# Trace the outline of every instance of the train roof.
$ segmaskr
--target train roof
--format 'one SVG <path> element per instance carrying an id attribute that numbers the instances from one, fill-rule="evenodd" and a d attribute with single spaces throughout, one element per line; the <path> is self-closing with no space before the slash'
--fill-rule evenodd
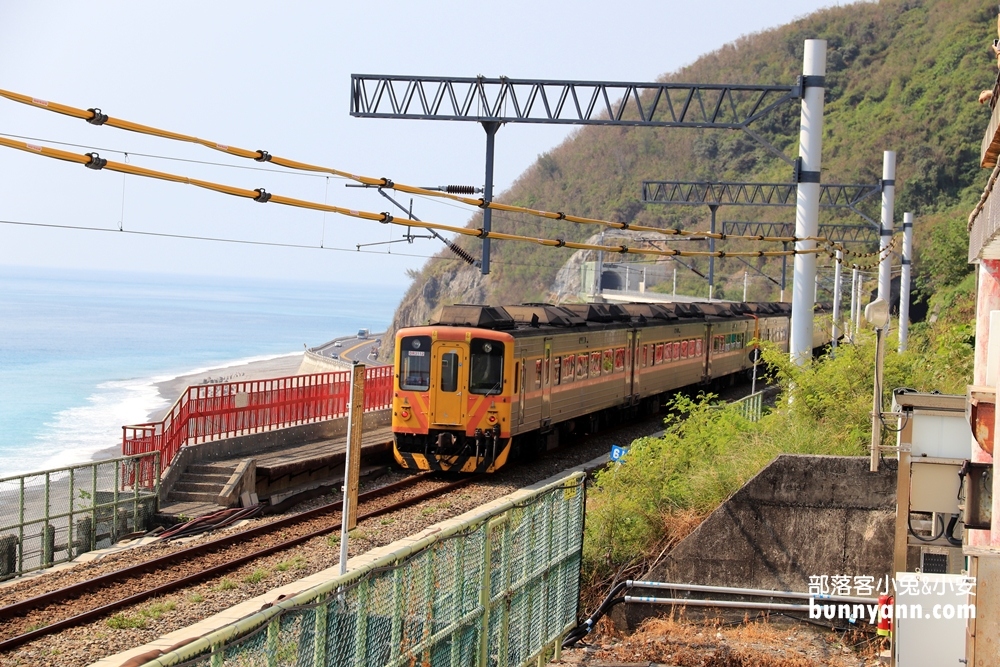
<path id="1" fill-rule="evenodd" d="M 766 316 L 781 316 L 791 314 L 791 304 L 781 303 L 685 302 L 668 303 L 628 303 L 622 304 L 590 303 L 558 305 L 539 303 L 502 306 L 459 304 L 444 306 L 429 324 L 433 326 L 462 326 L 502 331 L 536 329 L 560 329 L 583 328 L 593 329 L 618 328 L 617 323 L 628 323 L 634 326 L 647 326 L 668 322 L 680 324 L 701 321 L 718 321 Z"/>

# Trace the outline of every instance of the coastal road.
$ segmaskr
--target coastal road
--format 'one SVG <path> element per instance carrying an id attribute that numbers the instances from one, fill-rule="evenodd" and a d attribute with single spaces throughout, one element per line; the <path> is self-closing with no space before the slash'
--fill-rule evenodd
<path id="1" fill-rule="evenodd" d="M 375 364 L 377 352 L 384 334 L 380 333 L 374 333 L 364 340 L 355 336 L 347 336 L 334 339 L 320 346 L 310 349 L 315 353 L 327 357 L 337 358 L 347 361 L 356 361 L 368 364 Z"/>

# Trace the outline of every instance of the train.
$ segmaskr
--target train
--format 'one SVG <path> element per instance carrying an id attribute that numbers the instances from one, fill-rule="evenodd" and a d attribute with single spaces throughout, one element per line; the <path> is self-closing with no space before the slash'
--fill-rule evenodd
<path id="1" fill-rule="evenodd" d="M 533 455 L 558 445 L 559 438 L 578 431 L 595 432 L 604 419 L 657 412 L 666 394 L 685 387 L 730 381 L 753 368 L 753 341 L 769 341 L 787 353 L 791 308 L 787 303 L 676 302 L 611 304 L 597 303 L 557 305 L 533 303 L 507 306 L 453 305 L 443 307 L 430 325 L 398 329 L 395 338 L 392 420 L 394 458 L 402 468 L 469 473 L 497 471 L 514 458 Z M 814 349 L 830 341 L 821 323 L 814 330 Z"/>

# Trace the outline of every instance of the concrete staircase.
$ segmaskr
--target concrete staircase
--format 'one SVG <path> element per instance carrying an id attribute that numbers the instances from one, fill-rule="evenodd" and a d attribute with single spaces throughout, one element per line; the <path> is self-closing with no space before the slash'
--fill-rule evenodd
<path id="1" fill-rule="evenodd" d="M 218 504 L 218 498 L 239 464 L 238 462 L 190 464 L 170 490 L 165 503 L 161 505 L 160 513 L 176 516 L 183 515 L 189 517 L 200 516 L 225 508 Z"/>

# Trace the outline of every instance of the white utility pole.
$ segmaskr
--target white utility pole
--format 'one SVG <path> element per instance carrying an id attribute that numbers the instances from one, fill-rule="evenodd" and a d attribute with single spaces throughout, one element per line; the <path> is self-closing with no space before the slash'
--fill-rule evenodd
<path id="1" fill-rule="evenodd" d="M 744 272 L 743 291 L 743 300 L 744 304 L 747 300 L 748 280 L 748 272 L 746 271 Z"/>
<path id="2" fill-rule="evenodd" d="M 908 325 L 911 284 L 911 270 L 913 235 L 913 216 L 912 212 L 905 212 L 903 218 L 903 242 L 901 266 L 901 283 L 899 311 L 899 336 L 898 353 L 906 352 L 908 338 Z"/>
<path id="3" fill-rule="evenodd" d="M 800 122 L 799 171 L 797 175 L 797 190 L 795 236 L 799 238 L 818 236 L 819 199 L 826 61 L 826 40 L 805 40 L 803 64 L 803 93 Z M 795 250 L 801 253 L 794 256 L 790 351 L 792 361 L 801 365 L 811 360 L 813 327 L 814 285 L 817 261 L 815 253 L 809 252 L 816 248 L 816 241 L 796 241 Z"/>
<path id="4" fill-rule="evenodd" d="M 883 256 L 879 264 L 878 285 L 877 298 L 881 298 L 888 303 L 891 301 L 891 253 L 887 249 L 891 243 L 893 232 L 894 200 L 896 160 L 896 151 L 885 151 L 883 161 L 882 196 L 879 249 Z"/>
<path id="5" fill-rule="evenodd" d="M 842 270 L 841 266 L 843 259 L 843 250 L 837 250 L 836 256 L 834 280 L 834 286 L 833 309 L 832 315 L 833 319 L 832 330 L 832 349 L 836 349 L 841 331 L 840 323 L 841 313 L 841 284 Z"/>
<path id="6" fill-rule="evenodd" d="M 673 296 L 677 296 L 677 271 L 676 266 L 673 270 L 673 293 L 672 291 Z"/>
<path id="7" fill-rule="evenodd" d="M 858 328 L 857 326 L 858 310 L 860 298 L 859 270 L 853 267 L 852 274 L 851 309 L 850 320 L 851 336 L 853 341 L 856 337 Z"/>

